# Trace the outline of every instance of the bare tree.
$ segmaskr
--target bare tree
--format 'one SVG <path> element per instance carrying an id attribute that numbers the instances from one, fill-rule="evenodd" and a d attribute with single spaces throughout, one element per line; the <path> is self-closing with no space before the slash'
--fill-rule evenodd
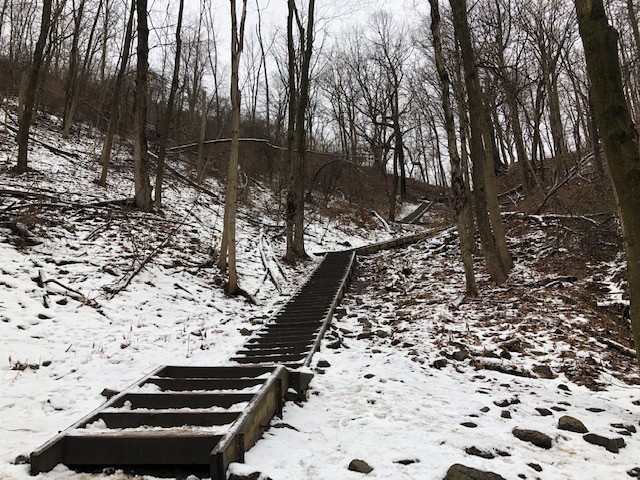
<path id="1" fill-rule="evenodd" d="M 101 156 L 101 161 L 102 169 L 98 184 L 102 186 L 106 186 L 108 172 L 112 147 L 118 124 L 122 94 L 126 71 L 129 59 L 133 33 L 133 22 L 136 5 L 136 0 L 130 0 L 130 11 L 125 31 L 125 35 L 116 78 L 114 83 L 112 104 L 110 110 L 108 126 L 103 145 Z"/>
<path id="2" fill-rule="evenodd" d="M 52 0 L 44 0 L 43 2 L 40 31 L 36 45 L 34 50 L 33 59 L 27 81 L 23 96 L 24 100 L 19 119 L 19 130 L 17 135 L 18 151 L 18 156 L 16 170 L 19 174 L 28 171 L 28 144 L 30 128 L 33 120 L 35 100 L 39 77 L 44 58 L 44 52 L 51 23 Z"/>
<path id="3" fill-rule="evenodd" d="M 477 295 L 477 291 L 474 272 L 471 243 L 474 241 L 470 234 L 468 211 L 465 205 L 468 201 L 460 158 L 458 154 L 453 111 L 451 107 L 449 77 L 443 62 L 440 27 L 440 17 L 438 0 L 429 0 L 431 8 L 431 28 L 435 57 L 435 62 L 441 82 L 441 91 L 447 139 L 451 170 L 451 182 L 453 198 L 453 206 L 460 242 L 461 253 L 465 272 L 467 294 L 473 296 Z"/>
<path id="4" fill-rule="evenodd" d="M 239 86 L 239 73 L 240 59 L 243 48 L 245 23 L 246 18 L 247 0 L 242 0 L 242 10 L 239 27 L 237 17 L 236 0 L 230 0 L 231 4 L 231 101 L 232 109 L 231 142 L 225 199 L 224 225 L 218 267 L 228 269 L 228 282 L 226 286 L 227 293 L 231 295 L 239 293 L 238 279 L 236 264 L 236 218 L 238 187 L 238 180 L 241 94 Z"/>
<path id="5" fill-rule="evenodd" d="M 184 0 L 180 0 L 179 5 L 177 22 L 175 35 L 176 40 L 173 73 L 167 106 L 163 120 L 157 164 L 156 178 L 155 183 L 155 197 L 154 199 L 156 208 L 161 208 L 162 204 L 162 185 L 164 174 L 164 166 L 169 133 L 171 125 L 176 94 L 178 89 L 180 66 L 180 61 L 182 46 L 181 32 L 184 7 Z"/>
<path id="6" fill-rule="evenodd" d="M 302 22 L 294 0 L 288 0 L 287 35 L 289 101 L 288 140 L 287 144 L 289 159 L 289 181 L 286 205 L 286 257 L 289 261 L 306 256 L 304 244 L 304 186 L 306 162 L 306 139 L 307 129 L 305 124 L 309 95 L 310 82 L 309 75 L 313 50 L 315 4 L 315 0 L 309 0 L 305 27 Z M 298 70 L 296 63 L 297 54 L 295 46 L 293 29 L 294 19 L 297 26 L 302 60 Z"/>
<path id="7" fill-rule="evenodd" d="M 602 0 L 575 0 L 580 34 L 583 41 L 588 73 L 592 87 L 592 95 L 596 118 L 602 137 L 603 146 L 614 187 L 620 216 L 627 257 L 627 267 L 631 312 L 632 329 L 638 364 L 640 367 L 640 210 L 637 203 L 640 196 L 640 143 L 624 93 L 617 46 L 618 32 L 609 24 Z"/>
<path id="8" fill-rule="evenodd" d="M 493 171 L 493 160 L 490 150 L 491 146 L 487 142 L 487 133 L 486 116 L 483 103 L 483 96 L 478 77 L 467 17 L 466 0 L 450 0 L 453 15 L 455 32 L 459 43 L 464 68 L 471 133 L 470 141 L 472 162 L 473 188 L 479 232 L 487 267 L 493 281 L 497 283 L 503 283 L 507 277 L 509 268 L 499 250 L 499 233 L 492 224 L 489 211 L 492 206 L 489 197 L 491 193 L 488 188 L 492 179 L 490 175 Z"/>
<path id="9" fill-rule="evenodd" d="M 146 211 L 152 211 L 151 185 L 149 178 L 149 160 L 146 129 L 147 125 L 148 64 L 148 57 L 149 49 L 148 42 L 149 32 L 147 20 L 147 0 L 136 0 L 137 14 L 137 30 L 138 34 L 136 83 L 134 105 L 134 115 L 135 119 L 134 130 L 134 180 L 135 186 L 134 203 L 137 208 Z"/>

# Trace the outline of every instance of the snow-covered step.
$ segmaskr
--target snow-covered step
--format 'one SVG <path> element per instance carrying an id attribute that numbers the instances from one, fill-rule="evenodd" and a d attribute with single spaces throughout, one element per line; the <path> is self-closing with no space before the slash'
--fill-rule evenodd
<path id="1" fill-rule="evenodd" d="M 79 470 L 101 468 L 110 466 L 163 474 L 173 471 L 205 473 L 215 479 L 223 479 L 229 463 L 243 460 L 244 451 L 254 445 L 273 416 L 281 415 L 285 392 L 292 388 L 301 394 L 307 388 L 312 374 L 292 372 L 280 365 L 253 366 L 193 367 L 167 366 L 158 368 L 123 391 L 115 395 L 99 408 L 56 436 L 31 454 L 31 470 L 33 474 L 50 471 L 58 462 Z"/>

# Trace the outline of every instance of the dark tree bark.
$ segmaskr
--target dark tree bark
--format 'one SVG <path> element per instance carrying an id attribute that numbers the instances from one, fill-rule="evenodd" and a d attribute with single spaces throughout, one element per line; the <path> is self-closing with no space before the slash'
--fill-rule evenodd
<path id="1" fill-rule="evenodd" d="M 309 75 L 313 50 L 313 36 L 315 5 L 315 0 L 309 0 L 306 29 L 301 23 L 294 0 L 288 0 L 287 36 L 288 50 L 289 84 L 289 118 L 288 129 L 289 181 L 286 210 L 286 236 L 287 240 L 286 257 L 289 261 L 307 256 L 304 245 L 304 186 L 306 166 L 306 129 L 305 124 L 307 108 L 309 101 Z M 294 18 L 297 25 L 301 44 L 302 58 L 298 76 L 296 79 L 296 54 L 294 41 L 293 28 Z"/>
<path id="2" fill-rule="evenodd" d="M 164 174 L 164 167 L 168 140 L 172 119 L 176 94 L 178 89 L 182 43 L 181 34 L 184 6 L 184 0 L 180 0 L 176 30 L 176 50 L 174 58 L 174 66 L 170 91 L 165 116 L 163 119 L 159 150 L 157 162 L 157 167 L 155 185 L 155 197 L 154 199 L 156 208 L 161 208 L 162 204 L 162 185 Z"/>
<path id="3" fill-rule="evenodd" d="M 138 26 L 137 30 L 138 34 L 136 82 L 134 105 L 134 178 L 135 188 L 134 203 L 137 208 L 146 211 L 152 211 L 151 185 L 149 178 L 149 161 L 146 128 L 147 124 L 148 64 L 148 55 L 149 51 L 148 44 L 149 31 L 147 21 L 147 0 L 136 0 Z"/>
<path id="4" fill-rule="evenodd" d="M 40 33 L 34 50 L 33 59 L 23 95 L 24 100 L 19 119 L 19 128 L 17 136 L 18 150 L 18 155 L 16 169 L 17 173 L 25 173 L 28 169 L 28 144 L 30 128 L 33 120 L 36 95 L 36 91 L 41 69 L 44 59 L 44 53 L 47 39 L 51 23 L 52 0 L 44 0 L 43 4 L 41 22 Z"/>
<path id="5" fill-rule="evenodd" d="M 447 142 L 450 160 L 452 193 L 453 197 L 453 209 L 456 220 L 466 281 L 466 291 L 469 296 L 477 296 L 477 291 L 473 266 L 471 243 L 473 239 L 469 237 L 469 220 L 466 205 L 468 201 L 460 158 L 458 154 L 454 120 L 450 97 L 450 80 L 443 60 L 440 27 L 440 18 L 438 0 L 429 0 L 431 9 L 431 29 L 435 54 L 435 63 L 440 78 L 442 101 L 445 120 L 445 127 L 447 134 Z"/>
<path id="6" fill-rule="evenodd" d="M 640 197 L 640 147 L 638 137 L 624 93 L 617 47 L 618 33 L 608 22 L 602 0 L 575 0 L 580 36 L 582 37 L 596 118 L 602 139 L 603 148 L 611 176 L 618 206 L 627 256 L 627 267 L 631 312 L 632 329 L 638 364 L 640 367 L 640 209 L 637 204 Z"/>
<path id="7" fill-rule="evenodd" d="M 72 5 L 73 23 L 72 43 L 70 53 L 69 66 L 65 89 L 65 100 L 63 120 L 63 138 L 67 138 L 71 127 L 71 111 L 74 95 L 77 88 L 79 55 L 79 44 L 81 27 L 84 13 L 85 0 L 81 0 L 77 9 L 74 1 Z"/>
<path id="8" fill-rule="evenodd" d="M 471 132 L 471 147 L 473 188 L 476 210 L 476 215 L 481 242 L 488 270 L 492 280 L 496 283 L 502 283 L 506 280 L 509 267 L 503 263 L 498 247 L 497 232 L 492 227 L 490 218 L 489 187 L 488 183 L 491 179 L 489 169 L 493 172 L 493 162 L 490 145 L 485 144 L 483 133 L 487 130 L 483 101 L 483 95 L 478 77 L 468 23 L 467 14 L 466 0 L 450 0 L 453 16 L 455 33 L 459 43 L 463 63 Z"/>

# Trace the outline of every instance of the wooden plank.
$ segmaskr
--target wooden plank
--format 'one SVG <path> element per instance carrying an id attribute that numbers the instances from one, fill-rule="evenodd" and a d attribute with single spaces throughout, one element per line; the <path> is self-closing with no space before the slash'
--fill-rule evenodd
<path id="1" fill-rule="evenodd" d="M 275 364 L 292 362 L 296 362 L 304 360 L 307 356 L 304 352 L 299 354 L 286 355 L 255 355 L 243 357 L 233 357 L 232 360 L 242 364 L 253 363 L 264 363 Z"/>
<path id="2" fill-rule="evenodd" d="M 100 412 L 96 417 L 96 420 L 103 420 L 108 428 L 133 428 L 145 426 L 171 428 L 181 426 L 209 426 L 228 425 L 232 423 L 240 416 L 240 412 L 194 412 L 190 411 L 178 412 L 151 411 L 147 412 L 140 412 L 128 410 L 119 411 Z"/>
<path id="3" fill-rule="evenodd" d="M 148 378 L 156 374 L 165 367 L 158 367 L 141 379 L 135 382 L 122 392 L 112 397 L 105 403 L 51 439 L 43 445 L 30 454 L 31 473 L 35 475 L 41 472 L 47 472 L 54 468 L 57 464 L 62 462 L 67 446 L 65 438 L 68 432 L 72 431 L 77 428 L 82 428 L 87 424 L 93 421 L 97 413 L 103 409 L 117 405 L 126 395 L 127 390 L 138 387 Z"/>
<path id="4" fill-rule="evenodd" d="M 272 367 L 257 366 L 251 367 L 225 366 L 206 367 L 194 366 L 166 366 L 155 376 L 162 376 L 180 378 L 246 378 L 262 376 L 273 371 Z"/>
<path id="5" fill-rule="evenodd" d="M 256 386 L 263 383 L 265 379 L 255 378 L 225 378 L 221 379 L 209 378 L 181 378 L 159 377 L 152 377 L 147 380 L 145 384 L 153 384 L 158 386 L 164 391 L 201 391 L 243 389 Z"/>
<path id="6" fill-rule="evenodd" d="M 202 408 L 209 408 L 214 407 L 229 408 L 236 404 L 250 401 L 254 394 L 250 393 L 141 393 L 130 393 L 111 406 L 118 408 L 123 406 L 126 402 L 130 402 L 132 409 L 146 408 L 151 409 Z"/>
<path id="7" fill-rule="evenodd" d="M 180 429 L 129 432 L 117 430 L 78 435 L 71 433 L 67 435 L 65 453 L 62 462 L 69 466 L 92 465 L 209 465 L 209 454 L 223 436 L 212 432 Z"/>
<path id="8" fill-rule="evenodd" d="M 288 388 L 289 382 L 289 371 L 281 366 L 277 366 L 274 372 L 251 402 L 239 420 L 234 424 L 234 428 L 221 439 L 211 454 L 211 474 L 212 480 L 222 480 L 226 478 L 226 471 L 230 463 L 243 460 L 244 452 L 253 446 L 261 436 L 264 428 L 275 414 L 281 407 L 283 400 L 282 396 Z"/>

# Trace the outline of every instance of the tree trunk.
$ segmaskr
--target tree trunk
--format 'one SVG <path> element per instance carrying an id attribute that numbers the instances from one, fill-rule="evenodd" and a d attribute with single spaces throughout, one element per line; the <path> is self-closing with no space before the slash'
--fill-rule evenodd
<path id="1" fill-rule="evenodd" d="M 137 208 L 146 211 L 152 211 L 151 187 L 149 176 L 149 160 L 146 130 L 147 120 L 148 68 L 148 39 L 149 33 L 147 21 L 147 0 L 136 0 L 137 5 L 138 33 L 136 83 L 134 106 L 134 182 L 135 186 L 134 203 Z"/>
<path id="2" fill-rule="evenodd" d="M 445 120 L 445 127 L 447 134 L 447 144 L 449 153 L 451 172 L 451 181 L 453 201 L 453 209 L 456 221 L 460 241 L 461 253 L 465 274 L 467 295 L 476 296 L 477 291 L 473 266 L 472 250 L 470 246 L 472 240 L 469 236 L 468 219 L 466 204 L 468 200 L 461 165 L 461 161 L 458 154 L 454 120 L 450 97 L 450 83 L 448 74 L 443 61 L 440 24 L 440 18 L 438 0 L 429 0 L 431 9 L 431 30 L 433 39 L 435 62 L 441 83 L 442 102 Z"/>
<path id="3" fill-rule="evenodd" d="M 70 52 L 69 67 L 65 89 L 65 100 L 63 122 L 63 138 L 67 138 L 71 127 L 70 111 L 71 111 L 73 100 L 77 86 L 79 54 L 79 43 L 81 26 L 84 12 L 85 0 L 81 0 L 77 10 L 74 2 L 72 6 L 73 22 L 74 27 L 72 35 L 72 43 Z"/>
<path id="4" fill-rule="evenodd" d="M 156 178 L 155 183 L 155 204 L 156 208 L 161 208 L 162 204 L 162 185 L 164 174 L 164 170 L 166 151 L 171 124 L 176 94 L 178 89 L 181 52 L 182 46 L 181 31 L 183 16 L 184 4 L 184 0 L 180 0 L 176 30 L 176 50 L 174 60 L 174 66 L 171 86 L 164 119 L 163 120 L 157 164 Z"/>
<path id="5" fill-rule="evenodd" d="M 460 46 L 465 75 L 465 82 L 467 89 L 467 97 L 470 120 L 473 187 L 476 209 L 476 216 L 483 250 L 488 270 L 492 280 L 499 284 L 506 280 L 508 267 L 503 263 L 498 250 L 495 236 L 496 232 L 492 232 L 489 211 L 487 183 L 488 176 L 487 169 L 493 169 L 493 159 L 488 156 L 483 140 L 483 124 L 486 120 L 482 100 L 482 94 L 476 69 L 467 16 L 466 0 L 450 0 L 453 16 L 455 33 Z"/>
<path id="6" fill-rule="evenodd" d="M 109 121 L 101 155 L 102 172 L 97 184 L 105 187 L 106 185 L 111 153 L 114 139 L 117 129 L 120 111 L 121 100 L 126 70 L 130 53 L 133 33 L 133 21 L 136 3 L 136 0 L 131 0 L 130 11 L 125 33 L 124 43 L 114 87 L 114 95 L 109 116 Z"/>
<path id="7" fill-rule="evenodd" d="M 624 94 L 617 48 L 618 35 L 615 29 L 610 26 L 601 0 L 575 0 L 580 34 L 583 41 L 588 73 L 591 84 L 594 108 L 606 158 L 613 183 L 619 211 L 627 257 L 628 284 L 630 297 L 632 329 L 638 364 L 640 367 L 640 209 L 637 202 L 640 197 L 640 148 L 639 141 Z"/>
<path id="8" fill-rule="evenodd" d="M 286 258 L 291 261 L 297 258 L 307 257 L 304 245 L 304 186 L 306 166 L 306 116 L 309 99 L 309 90 L 310 84 L 309 77 L 313 47 L 313 36 L 315 5 L 315 0 L 309 0 L 306 29 L 298 22 L 298 27 L 302 49 L 302 63 L 299 71 L 298 86 L 295 81 L 295 57 L 295 49 L 293 41 L 293 16 L 299 21 L 294 0 L 288 0 L 287 36 L 288 40 L 290 108 L 289 113 L 289 128 L 293 127 L 293 133 L 289 133 L 289 164 L 290 177 L 287 198 L 287 210 L 286 214 L 287 228 L 287 249 Z"/>
<path id="9" fill-rule="evenodd" d="M 26 82 L 23 96 L 24 100 L 19 119 L 19 130 L 17 135 L 18 151 L 16 170 L 19 174 L 28 171 L 28 144 L 30 127 L 33 120 L 35 99 L 38 80 L 44 57 L 44 52 L 51 23 L 51 18 L 52 0 L 44 0 L 43 5 L 42 12 L 40 33 L 34 50 L 33 59 L 28 78 Z"/>
<path id="10" fill-rule="evenodd" d="M 204 89 L 201 93 L 201 100 L 200 98 L 201 107 L 200 126 L 199 131 L 196 162 L 196 180 L 199 185 L 204 181 L 206 165 L 205 166 L 204 143 L 206 139 L 207 117 L 208 108 L 206 93 Z"/>
<path id="11" fill-rule="evenodd" d="M 244 31 L 246 15 L 247 0 L 243 0 L 239 31 L 238 26 L 236 6 L 236 0 L 230 0 L 231 4 L 231 117 L 231 141 L 225 200 L 225 208 L 223 237 L 219 265 L 224 262 L 228 269 L 228 282 L 226 288 L 228 294 L 233 295 L 239 293 L 236 263 L 236 218 L 238 187 L 238 171 L 240 127 L 240 115 L 241 101 L 238 77 L 239 73 L 240 57 L 243 49 Z"/>

